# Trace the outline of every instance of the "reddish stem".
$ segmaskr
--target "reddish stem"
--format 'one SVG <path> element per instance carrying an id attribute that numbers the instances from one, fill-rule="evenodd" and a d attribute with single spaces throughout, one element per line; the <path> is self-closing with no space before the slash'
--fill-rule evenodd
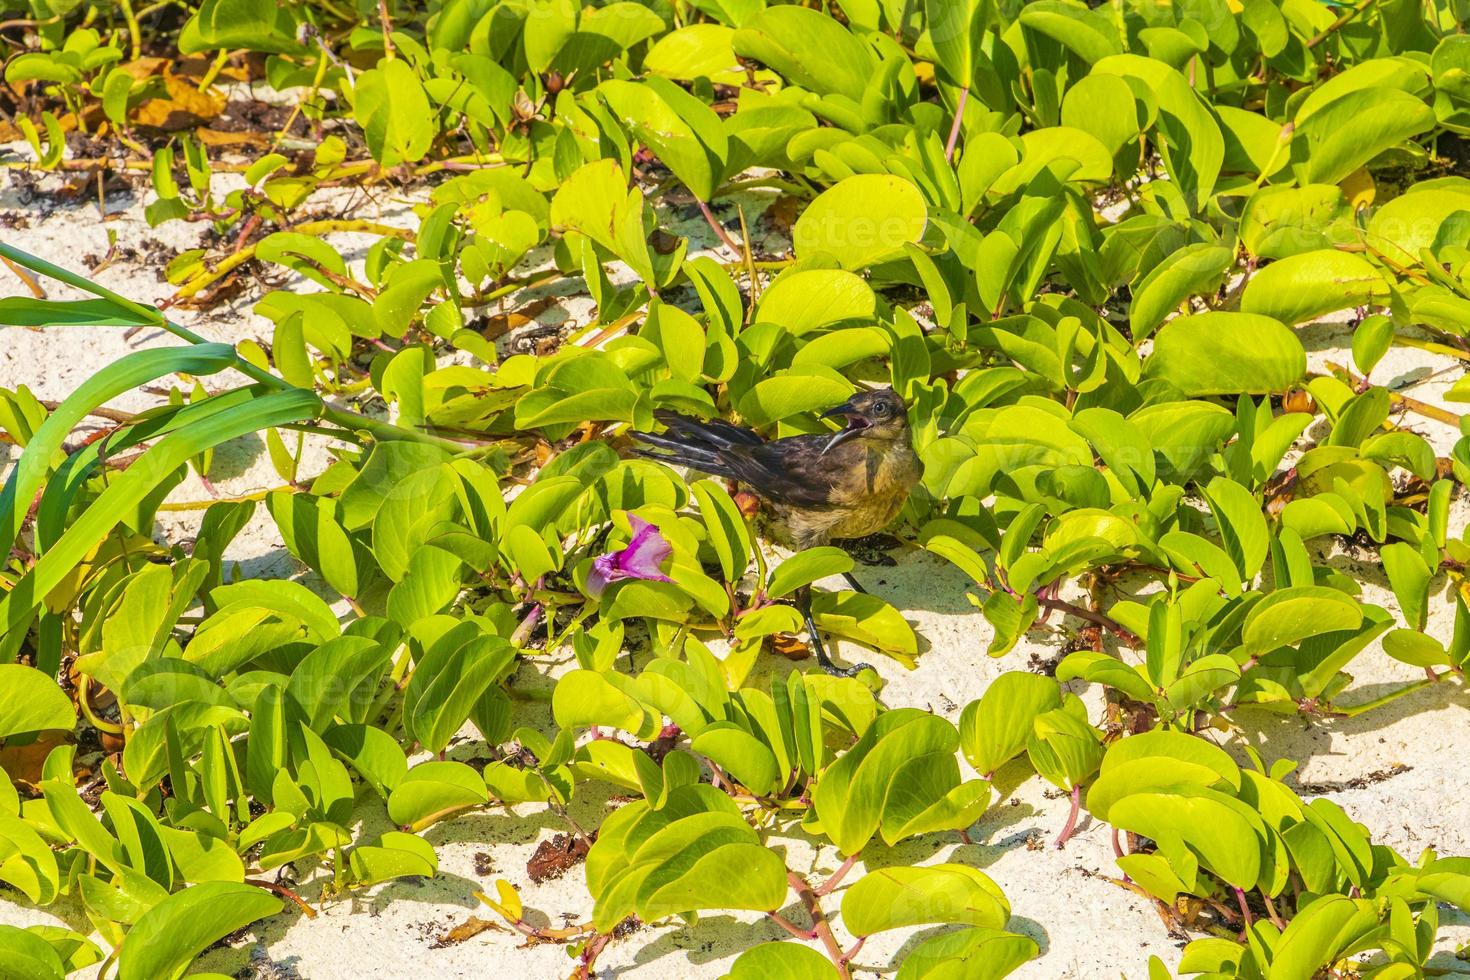
<path id="1" fill-rule="evenodd" d="M 1061 831 L 1055 843 L 1056 850 L 1063 849 L 1075 829 L 1080 809 L 1080 784 L 1074 786 L 1071 792 L 1071 807 L 1068 818 Z"/>
<path id="2" fill-rule="evenodd" d="M 858 859 L 858 854 L 854 854 L 846 859 L 825 883 L 815 889 L 814 894 L 819 897 L 825 897 L 832 892 L 855 865 Z"/>
<path id="3" fill-rule="evenodd" d="M 1038 606 L 1045 609 L 1056 610 L 1094 624 L 1113 634 L 1121 643 L 1131 648 L 1142 648 L 1143 642 L 1137 635 L 1111 618 L 1105 615 L 1059 598 L 1037 595 Z"/>
<path id="4" fill-rule="evenodd" d="M 246 878 L 244 883 L 256 886 L 272 892 L 292 902 L 309 919 L 317 918 L 317 913 L 302 897 L 291 890 L 277 883 L 262 879 Z"/>
<path id="5" fill-rule="evenodd" d="M 812 932 L 822 943 L 838 972 L 839 980 L 852 980 L 843 952 L 834 935 L 821 907 L 819 898 L 811 886 L 805 879 L 793 872 L 788 872 L 788 883 L 801 899 L 812 920 Z"/>
<path id="6" fill-rule="evenodd" d="M 814 931 L 801 929 L 775 911 L 765 913 L 769 918 L 795 938 L 804 941 L 809 941 L 815 939 L 816 935 Z"/>
<path id="7" fill-rule="evenodd" d="M 969 86 L 961 88 L 951 130 L 947 140 L 945 154 L 947 163 L 952 160 L 962 126 L 963 116 L 969 94 Z"/>
<path id="8" fill-rule="evenodd" d="M 1286 924 L 1281 918 L 1269 894 L 1262 890 L 1262 896 L 1272 921 L 1278 928 L 1283 930 L 1286 928 Z"/>
<path id="9" fill-rule="evenodd" d="M 1253 922 L 1253 918 L 1247 904 L 1245 892 L 1239 887 L 1232 886 L 1243 918 L 1243 926 L 1240 938 L 1242 942 L 1247 941 Z"/>
<path id="10" fill-rule="evenodd" d="M 597 958 L 613 938 L 611 933 L 598 933 L 589 939 L 583 947 L 578 967 L 573 976 L 577 980 L 591 980 L 594 974 L 592 970 Z"/>
<path id="11" fill-rule="evenodd" d="M 742 253 L 743 249 L 733 241 L 725 229 L 721 226 L 708 206 L 706 202 L 696 199 L 699 208 L 710 226 L 725 245 L 738 255 Z"/>

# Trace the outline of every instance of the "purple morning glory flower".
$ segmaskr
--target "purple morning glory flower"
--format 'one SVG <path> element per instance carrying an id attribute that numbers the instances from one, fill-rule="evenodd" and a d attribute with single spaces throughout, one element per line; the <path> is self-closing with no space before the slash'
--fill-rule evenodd
<path id="1" fill-rule="evenodd" d="M 619 550 L 603 554 L 595 559 L 585 587 L 593 598 L 600 597 L 607 586 L 615 582 L 628 579 L 668 582 L 674 581 L 660 570 L 660 565 L 672 554 L 672 548 L 661 534 L 658 527 L 630 514 L 629 520 L 633 535 L 627 546 Z"/>

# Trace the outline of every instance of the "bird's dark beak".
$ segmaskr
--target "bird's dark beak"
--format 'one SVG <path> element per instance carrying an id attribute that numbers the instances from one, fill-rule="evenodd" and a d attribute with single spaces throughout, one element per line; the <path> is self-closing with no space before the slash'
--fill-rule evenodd
<path id="1" fill-rule="evenodd" d="M 825 419 L 846 416 L 847 426 L 835 433 L 823 447 L 821 452 L 823 456 L 842 443 L 854 437 L 870 426 L 870 421 L 856 409 L 852 398 L 847 401 L 823 413 L 821 417 Z"/>
<path id="2" fill-rule="evenodd" d="M 829 419 L 854 414 L 856 410 L 854 404 L 855 396 L 845 402 L 823 413 L 820 418 Z"/>

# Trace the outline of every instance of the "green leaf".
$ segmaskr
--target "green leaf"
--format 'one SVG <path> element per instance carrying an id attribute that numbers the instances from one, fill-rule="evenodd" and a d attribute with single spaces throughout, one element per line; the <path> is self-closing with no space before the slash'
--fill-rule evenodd
<path id="1" fill-rule="evenodd" d="M 783 561 L 772 571 L 766 591 L 770 598 L 781 598 L 820 579 L 852 571 L 854 564 L 852 557 L 839 548 L 827 546 L 811 548 L 793 555 Z"/>
<path id="2" fill-rule="evenodd" d="M 1214 788 L 1233 794 L 1239 790 L 1242 780 L 1241 770 L 1225 751 L 1199 737 L 1165 729 L 1155 729 L 1114 743 L 1108 749 L 1101 764 L 1099 777 L 1088 787 L 1086 803 L 1088 810 L 1099 820 L 1109 820 L 1112 805 L 1119 799 L 1135 793 L 1185 784 Z"/>
<path id="3" fill-rule="evenodd" d="M 214 374 L 232 365 L 235 360 L 234 350 L 225 344 L 204 344 L 180 348 L 176 347 L 145 350 L 125 355 L 83 381 L 46 420 L 30 439 L 0 493 L 0 545 L 7 549 L 14 544 L 37 491 L 45 480 L 63 443 L 87 413 L 123 393 L 142 386 L 173 373 L 204 375 Z M 80 301 L 90 304 L 110 302 L 106 300 Z M 135 317 L 125 322 L 136 325 L 139 320 Z M 34 306 L 40 301 L 18 301 Z"/>
<path id="4" fill-rule="evenodd" d="M 437 133 L 437 115 L 432 109 L 423 86 L 414 70 L 402 59 L 384 60 L 379 67 L 361 73 L 352 89 L 353 116 L 362 128 L 371 154 L 384 167 L 417 162 L 426 155 Z"/>
<path id="5" fill-rule="evenodd" d="M 1224 795 L 1196 787 L 1177 786 L 1170 789 L 1135 793 L 1118 800 L 1109 810 L 1109 822 L 1117 827 L 1140 834 L 1160 843 L 1160 851 L 1174 864 L 1174 855 L 1181 846 L 1195 855 L 1202 867 L 1209 869 L 1230 885 L 1244 889 L 1255 889 L 1262 871 L 1263 829 L 1260 818 L 1238 801 Z"/>
<path id="6" fill-rule="evenodd" d="M 280 912 L 284 902 L 262 889 L 249 885 L 226 882 L 205 882 L 171 895 L 144 915 L 129 931 L 118 962 L 118 980 L 175 980 L 183 975 L 196 957 L 215 942 L 259 920 Z"/>
<path id="7" fill-rule="evenodd" d="M 1035 941 L 1028 937 L 992 929 L 974 927 L 944 933 L 925 939 L 904 958 L 895 980 L 999 980 L 1039 955 L 1040 951 Z"/>
<path id="8" fill-rule="evenodd" d="M 5 976 L 14 980 L 62 980 L 68 971 L 57 951 L 41 936 L 34 932 L 9 925 L 0 925 L 0 970 Z"/>
<path id="9" fill-rule="evenodd" d="M 595 898 L 594 921 L 600 929 L 610 929 L 630 913 L 647 922 L 672 915 L 716 908 L 771 912 L 783 903 L 789 891 L 783 854 L 764 846 L 735 808 L 709 787 L 692 784 L 675 788 L 664 807 L 653 811 L 648 801 L 636 801 L 606 820 L 587 858 L 587 886 Z"/>
<path id="10" fill-rule="evenodd" d="M 1292 145 L 1292 161 L 1298 181 L 1303 184 L 1315 183 L 1336 184 L 1382 152 L 1409 138 L 1431 129 L 1435 123 L 1434 112 L 1421 99 L 1397 89 L 1375 87 L 1352 92 L 1311 113 L 1303 122 L 1300 118 Z"/>
<path id="11" fill-rule="evenodd" d="M 1248 652 L 1254 655 L 1261 655 L 1286 646 L 1292 646 L 1307 638 L 1329 632 L 1358 629 L 1363 620 L 1362 608 L 1356 601 L 1335 589 L 1319 586 L 1303 586 L 1276 590 L 1252 606 L 1242 627 L 1241 638 Z"/>
<path id="12" fill-rule="evenodd" d="M 60 873 L 56 856 L 49 845 L 28 822 L 9 814 L 0 814 L 0 880 L 8 883 L 37 905 L 49 905 L 56 899 L 60 885 Z"/>
<path id="13" fill-rule="evenodd" d="M 876 68 L 875 60 L 864 43 L 833 19 L 820 11 L 792 5 L 780 5 L 767 8 L 744 22 L 735 35 L 733 43 L 736 54 L 763 63 L 794 84 L 821 94 L 837 93 L 859 103 Z"/>
<path id="14" fill-rule="evenodd" d="M 1354 364 L 1362 375 L 1367 377 L 1391 346 L 1394 336 L 1394 325 L 1391 318 L 1382 314 L 1374 314 L 1363 319 L 1354 330 L 1352 338 L 1352 352 Z"/>
<path id="15" fill-rule="evenodd" d="M 801 336 L 819 329 L 850 321 L 871 321 L 875 316 L 876 298 L 872 288 L 860 277 L 850 272 L 826 269 L 802 269 L 782 273 L 763 291 L 754 316 L 755 322 L 776 324 L 794 336 Z"/>
<path id="16" fill-rule="evenodd" d="M 303 712 L 309 727 L 321 733 L 338 714 L 351 719 L 356 700 L 368 700 L 376 694 L 379 680 L 391 660 L 392 650 L 368 637 L 348 635 L 332 638 L 309 652 L 294 669 L 285 691 Z"/>
<path id="17" fill-rule="evenodd" d="M 745 421 L 754 426 L 762 426 L 803 413 L 832 407 L 845 401 L 852 393 L 852 385 L 838 376 L 823 374 L 804 374 L 793 371 L 765 378 L 740 397 L 736 408 Z"/>
<path id="18" fill-rule="evenodd" d="M 922 193 L 910 182 L 900 177 L 884 174 L 858 174 L 844 179 L 820 194 L 805 209 L 792 228 L 793 247 L 799 260 L 823 255 L 836 262 L 840 268 L 851 271 L 903 256 L 905 243 L 916 243 L 922 238 L 927 222 L 927 207 Z"/>
<path id="19" fill-rule="evenodd" d="M 983 33 L 987 22 L 986 5 L 979 0 L 925 0 L 924 8 L 929 40 L 937 55 L 936 65 L 950 85 L 969 88 L 974 76 L 975 52 L 981 49 Z"/>
<path id="20" fill-rule="evenodd" d="M 650 73 L 684 81 L 706 78 L 727 83 L 730 77 L 739 77 L 739 62 L 733 48 L 734 30 L 726 25 L 713 23 L 693 23 L 666 33 L 651 46 L 644 58 L 644 70 Z"/>
<path id="21" fill-rule="evenodd" d="M 433 753 L 441 752 L 465 722 L 490 686 L 499 682 L 514 668 L 515 651 L 508 641 L 498 636 L 481 634 L 478 624 L 463 623 L 440 638 L 417 663 L 404 697 L 404 710 L 410 730 L 424 748 Z"/>
<path id="22" fill-rule="evenodd" d="M 0 600 L 0 619 L 5 623 L 0 651 L 14 650 L 26 635 L 25 627 L 39 603 L 133 507 L 189 459 L 214 446 L 262 428 L 311 418 L 321 410 L 321 403 L 312 392 L 290 391 L 262 396 L 235 410 L 200 419 L 163 437 L 136 463 L 112 479 L 106 490 L 77 519 L 48 552 Z"/>
<path id="23" fill-rule="evenodd" d="M 1417 548 L 1405 542 L 1394 542 L 1383 547 L 1380 552 L 1383 565 L 1404 618 L 1411 628 L 1422 630 L 1427 620 L 1430 586 L 1434 572 L 1427 564 Z"/>
<path id="24" fill-rule="evenodd" d="M 1039 714 L 1033 722 L 1033 732 L 1027 746 L 1028 756 L 1039 774 L 1064 790 L 1071 790 L 1096 771 L 1104 753 L 1098 732 L 1066 707 L 1065 702 L 1063 707 Z"/>
<path id="25" fill-rule="evenodd" d="M 915 833 L 966 827 L 983 812 L 989 801 L 989 786 L 980 781 L 961 783 L 955 754 L 959 735 L 948 721 L 918 709 L 898 708 L 880 715 L 853 747 L 825 770 L 813 795 L 813 805 L 823 831 L 844 854 L 855 855 L 880 831 L 889 845 Z M 945 806 L 947 800 L 959 804 L 952 808 Z"/>
<path id="26" fill-rule="evenodd" d="M 1146 277 L 1133 289 L 1133 300 L 1130 310 L 1130 330 L 1136 341 L 1145 338 L 1189 297 L 1212 293 L 1218 286 L 1233 263 L 1233 250 L 1217 245 L 1196 243 L 1172 253 L 1150 271 Z"/>
<path id="27" fill-rule="evenodd" d="M 368 885 L 396 878 L 412 876 L 433 877 L 438 871 L 437 854 L 431 844 L 417 836 L 396 831 L 383 833 L 378 845 L 359 845 L 350 852 L 349 861 L 355 883 L 359 885 Z"/>
<path id="28" fill-rule="evenodd" d="M 489 799 L 484 780 L 476 771 L 464 763 L 448 761 L 429 761 L 413 767 L 391 792 L 387 805 L 388 816 L 396 825 L 413 830 L 418 830 L 464 809 L 485 804 Z"/>
<path id="29" fill-rule="evenodd" d="M 385 799 L 400 784 L 408 772 L 407 757 L 395 738 L 382 729 L 363 724 L 336 725 L 322 734 L 325 744 L 349 763 L 369 786 Z"/>
<path id="30" fill-rule="evenodd" d="M 35 668 L 16 664 L 0 664 L 0 689 L 6 693 L 0 701 L 0 741 L 15 735 L 54 729 L 71 730 L 75 724 L 76 716 L 71 701 L 54 680 Z"/>
<path id="31" fill-rule="evenodd" d="M 724 487 L 714 480 L 698 480 L 689 486 L 699 503 L 700 514 L 709 532 L 709 541 L 719 560 L 724 578 L 727 582 L 737 582 L 744 573 L 750 562 L 752 545 L 749 530 L 744 517 Z"/>
<path id="32" fill-rule="evenodd" d="M 1270 536 L 1261 502 L 1246 487 L 1222 477 L 1217 477 L 1209 483 L 1206 494 L 1225 543 L 1225 548 L 1235 566 L 1241 582 L 1250 582 L 1260 570 L 1270 549 Z"/>
<path id="33" fill-rule="evenodd" d="M 1263 187 L 1248 199 L 1241 217 L 1240 240 L 1250 254 L 1263 258 L 1280 259 L 1294 254 L 1331 247 L 1335 242 L 1354 240 L 1356 233 L 1352 223 L 1352 213 L 1341 190 L 1335 185 L 1316 184 L 1298 188 L 1277 186 Z"/>
<path id="34" fill-rule="evenodd" d="M 1089 132 L 1118 160 L 1125 146 L 1138 138 L 1147 124 L 1147 108 L 1141 105 L 1133 87 L 1120 76 L 1090 73 L 1068 87 L 1061 106 L 1061 121 L 1065 126 Z M 1119 176 L 1128 176 L 1137 166 L 1136 159 L 1129 164 L 1118 167 Z"/>
<path id="35" fill-rule="evenodd" d="M 725 980 L 837 980 L 839 974 L 828 958 L 813 948 L 792 942 L 767 942 L 749 948 L 734 961 Z"/>
<path id="36" fill-rule="evenodd" d="M 1382 642 L 1384 653 L 1396 660 L 1416 667 L 1427 668 L 1453 665 L 1444 645 L 1433 637 L 1414 629 L 1396 629 L 1384 636 Z"/>
<path id="37" fill-rule="evenodd" d="M 1088 131 L 1067 126 L 1050 126 L 1028 132 L 1020 137 L 1023 150 L 1023 166 L 1021 172 L 1032 167 L 1049 165 L 1057 161 L 1072 161 L 1076 166 L 1067 177 L 1068 181 L 1099 183 L 1109 181 L 1113 171 L 1113 160 L 1106 146 Z"/>
<path id="38" fill-rule="evenodd" d="M 138 326 L 157 325 L 158 318 L 105 298 L 66 301 L 48 300 L 14 296 L 0 299 L 0 325 L 29 327 L 94 326 Z M 164 348 L 136 352 L 114 362 L 108 368 L 113 368 L 125 361 L 148 361 L 138 355 L 147 354 L 154 360 L 165 353 L 220 357 L 220 348 L 228 345 L 196 345 L 188 348 Z"/>
<path id="39" fill-rule="evenodd" d="M 980 698 L 966 705 L 959 724 L 961 746 L 966 758 L 978 773 L 989 776 L 1024 750 L 1033 732 L 1033 724 L 1037 716 L 1061 706 L 1061 693 L 1056 681 L 1040 675 L 1014 670 L 1003 673 L 990 684 Z"/>
<path id="40" fill-rule="evenodd" d="M 843 925 L 854 935 L 861 937 L 892 929 L 939 923 L 960 923 L 996 929 L 1003 928 L 1010 917 L 1010 906 L 999 886 L 981 871 L 962 864 L 942 864 L 926 867 L 897 866 L 869 871 L 844 893 L 841 909 Z"/>
<path id="41" fill-rule="evenodd" d="M 1224 158 L 1224 141 L 1214 117 L 1182 74 L 1162 62 L 1132 54 L 1117 54 L 1097 60 L 1092 69 L 1092 74 L 1116 74 L 1139 79 L 1158 97 L 1157 131 L 1162 138 L 1160 149 L 1166 169 L 1192 209 L 1201 211 L 1213 192 Z"/>
<path id="42" fill-rule="evenodd" d="M 716 722 L 700 731 L 692 740 L 690 746 L 693 751 L 708 758 L 758 796 L 766 796 L 780 789 L 786 774 L 780 770 L 774 753 L 757 738 L 732 723 Z"/>
<path id="43" fill-rule="evenodd" d="M 1021 25 L 1049 37 L 1069 49 L 1085 62 L 1096 62 L 1121 52 L 1123 48 L 1116 29 L 1110 20 L 1096 15 L 1091 9 L 1057 0 L 1036 0 L 1022 9 L 1018 20 Z"/>
<path id="44" fill-rule="evenodd" d="M 1029 592 L 1018 598 L 998 589 L 986 599 L 982 609 L 983 616 L 995 630 L 986 653 L 993 657 L 998 657 L 1008 653 L 1035 622 L 1038 612 L 1038 603 L 1035 595 Z"/>
<path id="45" fill-rule="evenodd" d="M 917 638 L 912 627 L 898 610 L 879 597 L 863 593 L 840 591 L 816 593 L 812 599 L 812 613 L 819 629 L 828 634 L 849 639 L 887 654 L 913 670 L 918 652 Z"/>
<path id="46" fill-rule="evenodd" d="M 719 118 L 707 105 L 666 79 L 654 77 L 642 83 L 609 79 L 597 89 L 616 115 L 689 189 L 701 201 L 711 201 L 723 176 L 725 159 L 728 154 L 728 140 Z"/>
<path id="47" fill-rule="evenodd" d="M 204 50 L 248 47 L 253 50 L 270 52 L 290 50 L 294 46 L 292 24 L 288 9 L 280 7 L 269 0 L 205 0 L 199 7 L 197 18 L 191 24 L 198 29 L 191 40 L 187 26 L 180 38 L 180 48 L 186 54 Z"/>
<path id="48" fill-rule="evenodd" d="M 1344 952 L 1355 947 L 1366 934 L 1379 928 L 1379 914 L 1374 902 L 1335 894 L 1318 897 L 1299 912 L 1281 935 L 1275 949 L 1271 967 L 1271 977 L 1283 980 L 1309 980 L 1323 968 L 1336 963 Z"/>
<path id="49" fill-rule="evenodd" d="M 1387 297 L 1389 287 L 1382 274 L 1360 256 L 1331 249 L 1296 254 L 1273 262 L 1258 270 L 1250 279 L 1242 295 L 1240 308 L 1243 313 L 1268 316 L 1287 324 L 1297 324 L 1339 310 L 1361 305 L 1375 305 Z"/>
<path id="50" fill-rule="evenodd" d="M 1167 381 L 1188 396 L 1250 393 L 1255 394 L 1283 392 L 1304 377 L 1307 361 L 1301 341 L 1277 320 L 1262 315 L 1213 311 L 1177 318 L 1160 330 L 1144 367 L 1147 376 Z"/>
<path id="51" fill-rule="evenodd" d="M 559 728 L 601 726 L 626 731 L 640 738 L 650 739 L 657 734 L 659 720 L 630 695 L 616 686 L 609 676 L 590 670 L 573 670 L 558 680 L 552 699 L 553 715 Z"/>

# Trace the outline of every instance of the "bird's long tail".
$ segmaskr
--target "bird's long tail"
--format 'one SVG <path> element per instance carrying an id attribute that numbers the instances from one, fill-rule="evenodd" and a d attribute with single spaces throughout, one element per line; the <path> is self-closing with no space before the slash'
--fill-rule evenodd
<path id="1" fill-rule="evenodd" d="M 631 437 L 653 449 L 635 448 L 634 453 L 641 457 L 689 467 L 709 474 L 734 478 L 736 475 L 721 454 L 728 450 L 761 445 L 762 440 L 756 433 L 723 420 L 701 420 L 670 411 L 658 411 L 654 416 L 668 428 L 665 433 L 631 432 Z"/>

